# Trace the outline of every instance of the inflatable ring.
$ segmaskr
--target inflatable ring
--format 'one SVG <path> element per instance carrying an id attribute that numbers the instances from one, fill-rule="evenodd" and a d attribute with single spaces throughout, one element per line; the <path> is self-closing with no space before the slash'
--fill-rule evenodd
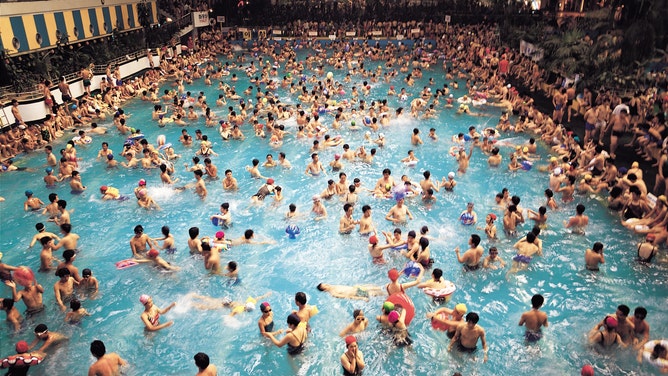
<path id="1" fill-rule="evenodd" d="M 471 103 L 474 106 L 481 106 L 486 104 L 486 99 L 480 99 L 478 100 L 472 100 Z"/>
<path id="2" fill-rule="evenodd" d="M 654 366 L 661 369 L 668 367 L 668 359 L 664 359 L 660 358 L 652 359 L 651 357 L 654 347 L 659 344 L 663 346 L 668 349 L 668 340 L 653 340 L 648 342 L 644 345 L 643 352 L 643 359 Z"/>
<path id="3" fill-rule="evenodd" d="M 424 293 L 432 297 L 439 298 L 446 298 L 453 294 L 456 290 L 456 286 L 453 283 L 449 281 L 445 281 L 445 287 L 441 289 L 439 289 L 427 288 L 423 289 Z"/>
<path id="4" fill-rule="evenodd" d="M 135 260 L 131 259 L 125 259 L 127 260 L 122 260 L 118 262 L 115 264 L 117 269 L 120 270 L 128 268 L 134 266 L 138 265 L 138 264 Z"/>
<path id="5" fill-rule="evenodd" d="M 386 301 L 392 302 L 395 306 L 400 305 L 405 311 L 406 309 L 406 314 L 404 322 L 407 327 L 412 320 L 415 314 L 415 308 L 413 303 L 411 299 L 405 293 L 401 292 L 402 293 L 396 293 L 389 296 Z"/>
<path id="6" fill-rule="evenodd" d="M 172 143 L 167 143 L 165 144 L 164 144 L 158 147 L 159 148 L 157 149 L 161 151 L 169 148 L 172 147 Z"/>
<path id="7" fill-rule="evenodd" d="M 469 98 L 471 97 L 465 96 L 467 97 L 459 97 L 457 100 L 458 103 L 463 104 L 469 104 L 473 101 Z"/>
<path id="8" fill-rule="evenodd" d="M 404 165 L 407 167 L 413 167 L 417 165 L 418 161 L 409 161 L 404 163 Z"/>
<path id="9" fill-rule="evenodd" d="M 447 331 L 449 327 L 449 325 L 447 325 L 441 322 L 436 320 L 435 320 L 433 316 L 431 320 L 431 325 L 433 329 L 440 331 Z M 444 312 L 440 312 L 437 316 L 442 320 L 446 320 L 449 316 Z"/>
<path id="10" fill-rule="evenodd" d="M 135 141 L 143 139 L 145 137 L 144 134 L 140 134 L 142 133 L 135 135 L 128 138 L 130 140 L 131 140 Z"/>
<path id="11" fill-rule="evenodd" d="M 26 355 L 28 356 L 20 355 L 14 355 L 3 359 L 0 363 L 0 368 L 7 368 L 15 366 L 32 366 L 42 363 L 43 358 L 39 356 L 31 354 Z"/>
<path id="12" fill-rule="evenodd" d="M 520 163 L 522 167 L 522 170 L 529 171 L 532 167 L 532 162 L 530 161 L 523 161 Z"/>

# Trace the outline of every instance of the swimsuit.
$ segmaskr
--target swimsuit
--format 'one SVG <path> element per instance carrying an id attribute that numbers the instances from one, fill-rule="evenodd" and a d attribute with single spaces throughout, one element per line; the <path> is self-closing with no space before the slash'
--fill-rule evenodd
<path id="1" fill-rule="evenodd" d="M 472 347 L 474 348 L 469 348 L 462 345 L 460 341 L 459 341 L 455 344 L 457 344 L 457 349 L 461 352 L 468 353 L 472 353 L 476 351 L 477 350 L 477 346 Z"/>
<path id="2" fill-rule="evenodd" d="M 642 244 L 638 246 L 637 255 L 637 261 L 643 263 L 650 263 L 655 255 L 656 253 L 656 247 L 654 247 L 653 246 L 652 251 L 649 256 L 650 257 L 645 258 L 641 257 L 639 252 Z"/>
<path id="3" fill-rule="evenodd" d="M 343 375 L 346 376 L 357 376 L 362 375 L 362 371 L 360 369 L 359 371 L 359 366 L 356 362 L 356 366 L 354 372 L 351 373 L 344 368 L 343 369 Z"/>
<path id="4" fill-rule="evenodd" d="M 167 254 L 175 254 L 177 250 L 175 247 L 169 247 L 171 248 L 167 248 L 166 251 Z"/>
<path id="5" fill-rule="evenodd" d="M 45 307 L 43 304 L 39 307 L 38 307 L 30 309 L 26 309 L 26 310 L 24 313 L 27 319 L 28 318 L 29 318 L 44 311 Z"/>
<path id="6" fill-rule="evenodd" d="M 265 332 L 273 332 L 274 324 L 273 320 L 271 323 L 264 325 L 264 328 Z"/>
<path id="7" fill-rule="evenodd" d="M 257 197 L 257 199 L 261 201 L 264 200 L 265 197 L 271 193 L 267 187 L 266 185 L 263 185 L 253 197 Z"/>
<path id="8" fill-rule="evenodd" d="M 369 292 L 364 289 L 360 287 L 357 287 L 356 294 L 356 296 L 364 298 L 368 298 L 369 296 Z"/>
<path id="9" fill-rule="evenodd" d="M 532 257 L 519 254 L 515 254 L 517 255 L 514 257 L 513 256 L 513 261 L 515 261 L 519 263 L 523 263 L 528 264 L 531 262 L 531 258 Z"/>
<path id="10" fill-rule="evenodd" d="M 591 267 L 587 265 L 586 264 L 586 269 L 590 271 L 600 271 L 599 267 Z"/>
<path id="11" fill-rule="evenodd" d="M 542 338 L 542 332 L 540 331 L 535 331 L 527 330 L 525 333 L 525 337 L 526 341 L 531 342 L 536 342 Z"/>
<path id="12" fill-rule="evenodd" d="M 464 264 L 463 267 L 464 267 L 464 271 L 474 271 L 479 269 L 480 268 L 480 264 L 476 264 L 472 265 Z"/>
<path id="13" fill-rule="evenodd" d="M 91 86 L 91 81 L 88 79 L 83 79 L 83 86 L 86 87 Z"/>
<path id="14" fill-rule="evenodd" d="M 301 353 L 304 349 L 304 342 L 305 341 L 301 340 L 298 346 L 291 345 L 290 343 L 287 343 L 287 351 L 289 355 L 297 355 Z M 296 338 L 297 338 L 295 334 L 291 332 L 290 334 L 291 334 Z"/>
<path id="15" fill-rule="evenodd" d="M 160 315 L 159 312 L 156 312 L 155 316 L 151 317 L 152 316 L 147 316 L 148 320 L 153 326 L 157 326 L 159 323 L 159 319 Z"/>

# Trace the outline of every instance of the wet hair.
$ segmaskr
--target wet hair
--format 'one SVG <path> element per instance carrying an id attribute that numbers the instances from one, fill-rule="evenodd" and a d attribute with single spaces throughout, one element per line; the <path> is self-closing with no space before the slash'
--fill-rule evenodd
<path id="1" fill-rule="evenodd" d="M 532 306 L 535 310 L 536 309 L 540 308 L 543 304 L 544 302 L 544 298 L 543 296 L 539 294 L 536 294 L 531 298 Z"/>
<path id="2" fill-rule="evenodd" d="M 170 228 L 167 226 L 163 226 L 161 229 L 161 231 L 164 236 L 168 236 L 170 232 Z"/>
<path id="3" fill-rule="evenodd" d="M 230 271 L 233 271 L 237 270 L 238 265 L 235 261 L 232 261 L 228 262 L 227 266 Z"/>
<path id="4" fill-rule="evenodd" d="M 303 305 L 307 303 L 307 301 L 306 294 L 303 292 L 297 292 L 295 295 L 295 301 L 298 303 Z"/>
<path id="5" fill-rule="evenodd" d="M 91 276 L 92 274 L 92 273 L 91 269 L 87 268 L 84 268 L 82 272 L 82 276 Z"/>
<path id="6" fill-rule="evenodd" d="M 593 246 L 592 245 L 592 250 L 595 252 L 599 252 L 603 250 L 603 244 L 600 242 L 595 242 Z"/>
<path id="7" fill-rule="evenodd" d="M 143 226 L 139 225 L 138 225 L 134 227 L 134 233 L 136 234 L 144 231 Z"/>
<path id="8" fill-rule="evenodd" d="M 472 242 L 474 247 L 477 247 L 480 243 L 481 239 L 479 235 L 475 234 L 472 234 L 471 237 L 471 242 Z"/>
<path id="9" fill-rule="evenodd" d="M 287 318 L 287 324 L 290 325 L 297 326 L 302 321 L 296 313 L 291 313 Z"/>
<path id="10" fill-rule="evenodd" d="M 44 324 L 39 324 L 35 327 L 34 332 L 36 333 L 40 333 L 44 332 L 48 330 L 48 327 Z"/>
<path id="11" fill-rule="evenodd" d="M 352 209 L 353 205 L 349 203 L 347 203 L 343 206 L 343 209 L 346 213 L 351 207 Z"/>
<path id="12" fill-rule="evenodd" d="M 63 207 L 61 208 L 65 209 L 67 205 L 67 202 L 66 201 L 61 199 L 62 200 L 58 200 L 57 205 L 58 203 L 58 207 Z"/>
<path id="13" fill-rule="evenodd" d="M 536 235 L 532 232 L 528 232 L 526 236 L 526 241 L 529 243 L 533 243 L 536 239 Z"/>
<path id="14" fill-rule="evenodd" d="M 469 312 L 466 316 L 465 319 L 467 323 L 470 322 L 474 324 L 477 324 L 479 320 L 479 316 L 477 313 L 473 312 Z"/>
<path id="15" fill-rule="evenodd" d="M 193 227 L 189 228 L 188 232 L 191 239 L 195 239 L 199 234 L 199 228 L 197 227 Z"/>
<path id="16" fill-rule="evenodd" d="M 640 306 L 640 307 L 635 308 L 634 312 L 634 316 L 643 319 L 647 316 L 647 310 L 643 307 Z"/>
<path id="17" fill-rule="evenodd" d="M 293 203 L 292 202 L 289 206 L 289 211 L 291 212 L 295 212 L 297 208 L 297 206 Z"/>
<path id="18" fill-rule="evenodd" d="M 414 230 L 410 230 L 407 235 L 409 237 L 416 238 L 416 232 Z"/>
<path id="19" fill-rule="evenodd" d="M 419 241 L 419 244 L 420 246 L 423 250 L 429 246 L 429 240 L 425 237 L 421 237 Z"/>
<path id="20" fill-rule="evenodd" d="M 552 190 L 550 189 L 546 189 L 544 192 L 546 197 L 551 198 L 555 195 L 554 194 Z"/>
<path id="21" fill-rule="evenodd" d="M 50 202 L 52 202 L 56 201 L 57 197 L 58 197 L 56 193 L 50 193 L 48 197 Z"/>
<path id="22" fill-rule="evenodd" d="M 46 246 L 49 242 L 53 240 L 51 237 L 47 236 L 40 238 L 40 243 L 44 246 Z"/>
<path id="23" fill-rule="evenodd" d="M 71 273 L 68 268 L 63 267 L 63 268 L 58 269 L 55 274 L 57 276 L 61 278 L 65 276 L 70 276 L 71 274 Z"/>
<path id="24" fill-rule="evenodd" d="M 254 231 L 252 229 L 248 229 L 244 231 L 244 238 L 247 239 L 251 239 L 254 234 Z"/>
<path id="25" fill-rule="evenodd" d="M 81 308 L 81 303 L 78 299 L 74 298 L 70 301 L 70 308 L 74 311 L 75 311 Z"/>
<path id="26" fill-rule="evenodd" d="M 423 172 L 423 175 L 425 179 L 429 179 L 429 178 L 431 174 L 429 170 L 427 170 Z"/>
<path id="27" fill-rule="evenodd" d="M 67 223 L 65 223 L 60 225 L 60 229 L 65 233 L 69 234 L 70 233 L 72 228 L 71 224 Z"/>
<path id="28" fill-rule="evenodd" d="M 585 206 L 582 204 L 578 204 L 576 207 L 576 213 L 579 214 L 583 214 L 585 210 Z"/>
<path id="29" fill-rule="evenodd" d="M 630 308 L 627 306 L 623 304 L 617 307 L 618 310 L 622 312 L 625 316 L 628 316 L 630 312 Z"/>
<path id="30" fill-rule="evenodd" d="M 357 318 L 361 314 L 364 312 L 360 309 L 355 309 L 353 312 L 353 318 Z"/>
<path id="31" fill-rule="evenodd" d="M 69 262 L 75 255 L 75 251 L 71 249 L 64 250 L 62 255 L 65 262 Z"/>
<path id="32" fill-rule="evenodd" d="M 14 307 L 14 300 L 11 298 L 5 298 L 3 299 L 2 300 L 2 309 L 8 312 Z"/>
<path id="33" fill-rule="evenodd" d="M 209 356 L 204 353 L 200 352 L 194 355 L 195 365 L 201 370 L 205 369 L 209 366 L 210 362 Z"/>
<path id="34" fill-rule="evenodd" d="M 106 351 L 106 348 L 103 342 L 99 340 L 94 340 L 90 345 L 90 351 L 96 358 L 100 358 L 105 355 Z"/>
<path id="35" fill-rule="evenodd" d="M 441 278 L 443 274 L 442 270 L 438 268 L 435 268 L 432 273 L 435 279 L 437 280 Z"/>

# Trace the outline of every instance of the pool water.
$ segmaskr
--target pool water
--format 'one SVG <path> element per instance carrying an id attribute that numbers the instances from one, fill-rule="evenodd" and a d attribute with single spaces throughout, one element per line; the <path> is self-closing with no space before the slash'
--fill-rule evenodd
<path id="1" fill-rule="evenodd" d="M 239 192 L 224 192 L 220 181 L 207 181 L 208 197 L 203 201 L 191 191 L 178 193 L 161 185 L 158 171 L 107 169 L 95 157 L 102 141 L 108 141 L 118 160 L 124 137 L 111 130 L 107 135 L 95 137 L 91 146 L 76 148 L 83 159 L 80 170 L 87 192 L 73 196 L 66 181 L 51 191 L 42 184 L 44 157 L 40 152 L 15 161 L 36 171 L 0 175 L 1 209 L 0 246 L 6 264 L 39 268 L 39 244 L 28 250 L 35 223 L 47 219 L 36 212 L 22 212 L 23 190 L 30 189 L 45 202 L 52 191 L 67 201 L 72 214 L 73 231 L 81 236 L 76 266 L 91 269 L 100 282 L 99 298 L 83 300 L 83 306 L 93 314 L 77 326 L 66 324 L 54 301 L 52 286 L 58 279 L 51 273 L 38 273 L 37 279 L 45 288 L 46 313 L 29 320 L 20 333 L 12 333 L 7 325 L 1 328 L 0 354 L 12 354 L 15 341 L 32 339 L 34 326 L 44 321 L 50 330 L 65 333 L 71 340 L 53 349 L 52 355 L 30 374 L 49 375 L 83 372 L 93 360 L 88 349 L 92 339 L 103 339 L 109 351 L 117 352 L 130 363 L 127 375 L 179 375 L 196 373 L 192 356 L 199 351 L 207 353 L 222 375 L 270 374 L 328 375 L 341 373 L 339 358 L 346 348 L 337 334 L 352 320 L 352 310 L 361 307 L 373 323 L 358 339 L 367 364 L 365 375 L 423 375 L 460 373 L 470 375 L 576 374 L 582 365 L 591 362 L 602 375 L 651 374 L 655 369 L 636 363 L 634 350 L 598 351 L 586 344 L 586 333 L 619 304 L 647 307 L 652 339 L 668 337 L 668 296 L 666 263 L 645 267 L 633 262 L 639 237 L 630 234 L 606 208 L 601 198 L 581 196 L 549 213 L 549 227 L 542 233 L 544 258 L 536 258 L 527 271 L 508 276 L 506 270 L 464 273 L 453 252 L 456 246 L 466 249 L 470 233 L 481 234 L 485 250 L 495 244 L 506 263 L 511 264 L 513 240 L 502 235 L 494 244 L 486 241 L 483 230 L 462 226 L 456 218 L 471 200 L 482 223 L 487 212 L 503 216 L 494 203 L 494 195 L 505 187 L 522 198 L 522 207 L 536 210 L 542 203 L 548 177 L 536 168 L 511 174 L 505 167 L 490 169 L 479 149 L 474 151 L 468 173 L 458 176 L 455 191 L 436 193 L 437 201 L 426 207 L 417 197 L 405 201 L 415 218 L 402 228 L 403 233 L 428 225 L 433 239 L 430 246 L 435 263 L 458 288 L 447 307 L 462 303 L 481 315 L 479 324 L 488 331 L 489 361 L 447 351 L 448 340 L 444 333 L 432 330 L 425 313 L 439 308 L 417 288 L 408 291 L 416 306 L 416 317 L 408 328 L 415 343 L 407 348 L 397 348 L 376 326 L 373 317 L 380 312 L 383 298 L 364 301 L 336 299 L 315 289 L 319 282 L 351 285 L 365 283 L 385 285 L 390 267 L 402 268 L 405 258 L 386 250 L 387 265 L 372 264 L 365 236 L 337 234 L 343 205 L 335 199 L 325 202 L 329 217 L 316 223 L 309 214 L 312 196 L 325 190 L 328 178 L 338 181 L 338 172 L 316 177 L 305 175 L 311 141 L 287 136 L 282 148 L 271 148 L 244 126 L 246 141 L 222 141 L 215 128 L 205 128 L 203 118 L 186 128 L 192 136 L 198 128 L 212 140 L 219 157 L 211 157 L 221 176 L 229 167 L 239 181 Z M 349 182 L 358 177 L 370 189 L 387 166 L 397 180 L 403 173 L 418 183 L 424 170 L 430 170 L 435 181 L 458 168 L 455 159 L 448 154 L 452 136 L 474 124 L 479 130 L 496 124 L 500 111 L 493 107 L 480 108 L 487 117 L 472 117 L 441 108 L 437 119 L 419 120 L 406 117 L 381 130 L 389 142 L 379 150 L 372 165 L 344 162 Z M 296 291 L 304 291 L 321 312 L 311 322 L 312 330 L 303 356 L 291 357 L 258 334 L 259 310 L 228 318 L 229 310 L 203 311 L 193 308 L 185 296 L 190 292 L 240 301 L 269 292 L 277 328 L 285 328 Z M 236 246 L 221 255 L 223 263 L 234 259 L 240 266 L 241 283 L 233 285 L 224 277 L 208 275 L 201 259 L 191 257 L 187 251 L 188 227 L 199 226 L 201 235 L 213 235 L 217 230 L 209 220 L 223 202 L 230 202 L 234 225 L 224 231 L 227 238 L 239 238 L 248 227 L 254 229 L 259 239 L 274 240 L 275 244 Z M 131 257 L 128 241 L 139 223 L 151 237 L 159 237 L 161 225 L 169 225 L 179 251 L 163 257 L 183 269 L 167 274 L 144 265 L 117 271 L 114 262 Z M 163 133 L 183 157 L 176 162 L 179 186 L 195 180 L 182 167 L 198 149 L 184 147 L 177 141 L 182 128 L 172 124 L 160 129 L 151 119 L 151 105 L 137 100 L 124 105 L 131 127 L 140 128 L 151 143 Z M 276 157 L 283 150 L 294 168 L 259 169 L 283 188 L 284 200 L 276 204 L 270 196 L 260 205 L 250 205 L 250 197 L 262 185 L 244 170 L 254 157 L 262 161 L 269 152 Z M 530 309 L 530 297 L 537 292 L 545 296 L 550 325 L 539 344 L 525 344 L 524 329 L 517 326 L 521 313 Z M 138 207 L 133 199 L 123 202 L 101 202 L 98 187 L 109 184 L 129 196 L 140 178 L 148 180 L 148 190 L 163 210 L 149 212 Z M 175 300 L 178 305 L 161 320 L 175 320 L 173 327 L 154 333 L 144 333 L 138 296 L 149 293 L 160 308 Z M 383 218 L 394 203 L 362 194 L 353 217 L 360 218 L 362 205 L 370 204 L 377 229 L 391 232 L 394 226 Z M 565 231 L 562 222 L 574 214 L 577 203 L 584 203 L 591 221 L 585 237 Z M 598 240 L 605 244 L 606 263 L 599 273 L 584 271 L 584 250 Z M 431 76 L 440 88 L 446 76 L 440 67 L 425 70 L 424 77 L 406 89 L 416 97 Z M 354 150 L 364 143 L 364 132 L 341 129 L 339 133 Z M 187 88 L 194 94 L 203 90 L 212 104 L 217 97 L 216 86 L 204 86 L 201 81 Z M 384 98 L 389 85 L 375 84 L 366 100 Z M 420 163 L 408 168 L 398 161 L 412 148 Z M 410 146 L 410 133 L 417 126 L 425 143 L 417 147 Z M 292 202 L 304 216 L 287 222 L 284 216 Z M 302 230 L 296 239 L 289 239 L 284 230 L 291 222 Z M 340 148 L 319 152 L 325 166 Z M 250 83 L 239 70 L 240 80 L 234 85 L 241 93 Z M 390 96 L 389 106 L 408 108 L 411 104 Z M 512 143 L 524 143 L 529 136 L 506 134 Z M 276 93 L 287 103 L 297 103 L 281 88 Z M 437 128 L 438 142 L 427 139 L 429 127 Z M 282 123 L 294 134 L 297 128 L 294 119 Z M 546 164 L 546 149 L 541 145 L 539 164 Z M 220 117 L 227 117 L 226 107 L 212 108 Z M 506 166 L 511 147 L 501 147 Z M 335 79 L 342 80 L 346 72 L 333 70 Z M 517 230 L 521 234 L 531 230 L 528 223 Z M 321 116 L 323 124 L 331 124 L 332 116 Z M 47 231 L 58 232 L 54 224 L 47 222 Z M 1 288 L 4 297 L 11 295 L 9 288 Z M 59 150 L 66 140 L 60 140 L 53 148 Z M 454 92 L 456 98 L 465 93 L 461 89 Z"/>

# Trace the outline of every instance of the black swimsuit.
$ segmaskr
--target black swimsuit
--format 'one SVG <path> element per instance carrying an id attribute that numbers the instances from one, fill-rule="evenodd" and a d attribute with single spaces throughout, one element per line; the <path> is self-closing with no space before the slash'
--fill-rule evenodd
<path id="1" fill-rule="evenodd" d="M 304 342 L 305 341 L 301 340 L 298 346 L 294 346 L 289 343 L 287 343 L 287 350 L 288 354 L 293 355 L 297 355 L 301 353 L 304 349 Z M 297 338 L 295 334 L 291 333 L 295 338 Z"/>
<path id="2" fill-rule="evenodd" d="M 644 263 L 650 263 L 655 255 L 656 253 L 656 247 L 653 247 L 650 256 L 646 258 L 641 257 L 639 252 L 642 245 L 641 243 L 638 247 L 637 252 L 637 261 Z"/>

